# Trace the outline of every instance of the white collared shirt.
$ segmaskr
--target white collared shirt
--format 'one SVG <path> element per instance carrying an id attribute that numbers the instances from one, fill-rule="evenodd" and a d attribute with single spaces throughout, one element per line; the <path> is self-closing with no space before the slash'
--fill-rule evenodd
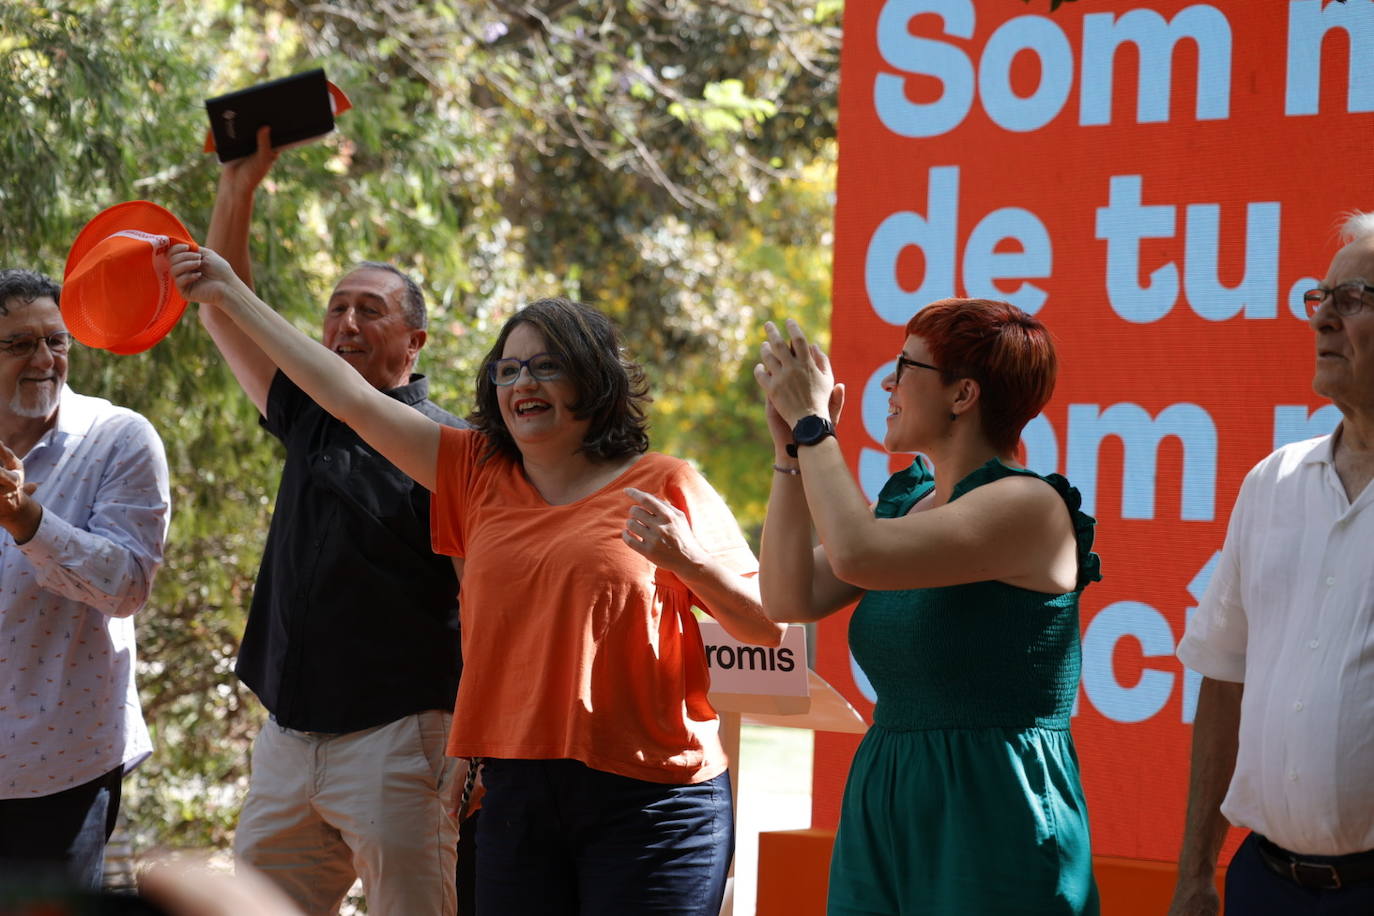
<path id="1" fill-rule="evenodd" d="M 1284 848 L 1308 854 L 1338 855 L 1374 849 L 1374 483 L 1350 502 L 1333 465 L 1333 435 L 1284 446 L 1262 461 L 1247 475 L 1233 509 L 1221 557 L 1205 595 L 1177 650 L 1183 663 L 1213 679 L 1244 683 L 1237 766 L 1221 810 L 1231 823 L 1257 831 Z"/>
<path id="2" fill-rule="evenodd" d="M 22 546 L 0 529 L 0 799 L 45 796 L 77 786 L 123 765 L 133 767 L 152 751 L 135 684 L 134 612 L 143 606 L 160 563 L 169 515 L 168 471 L 163 445 L 145 418 L 102 399 L 80 396 L 64 386 L 55 425 L 23 458 L 26 480 L 40 484 L 33 497 L 44 507 L 37 533 Z"/>

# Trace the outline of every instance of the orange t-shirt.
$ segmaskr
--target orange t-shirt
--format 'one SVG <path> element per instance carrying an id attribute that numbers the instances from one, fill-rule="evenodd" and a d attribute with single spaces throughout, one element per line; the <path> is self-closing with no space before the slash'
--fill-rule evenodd
<path id="1" fill-rule="evenodd" d="M 449 755 L 526 759 L 574 758 L 596 769 L 653 782 L 687 784 L 711 779 L 727 768 L 715 712 L 707 700 L 709 677 L 702 639 L 690 607 L 703 605 L 682 581 L 632 550 L 620 537 L 632 502 L 622 489 L 632 486 L 665 499 L 685 513 L 700 544 L 728 568 L 746 576 L 757 573 L 757 562 L 724 501 L 685 461 L 649 452 L 603 489 L 566 506 L 550 506 L 512 461 L 498 455 L 480 462 L 488 443 L 479 432 L 445 427 L 441 432 L 437 482 L 432 502 L 432 533 L 435 552 L 466 558 L 460 592 L 464 664 L 448 749 Z"/>

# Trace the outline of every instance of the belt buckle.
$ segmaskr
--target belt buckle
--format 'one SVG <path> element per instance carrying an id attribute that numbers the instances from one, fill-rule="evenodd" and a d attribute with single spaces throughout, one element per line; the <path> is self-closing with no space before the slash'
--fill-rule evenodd
<path id="1" fill-rule="evenodd" d="M 1290 872 L 1293 882 L 1301 886 L 1307 886 L 1325 890 L 1339 890 L 1342 886 L 1339 872 L 1332 863 L 1319 863 L 1302 861 L 1295 858 L 1290 860 Z M 1318 876 L 1313 876 L 1312 880 L 1305 880 L 1301 875 L 1300 869 L 1315 870 L 1319 876 L 1327 879 L 1327 883 L 1317 884 Z"/>

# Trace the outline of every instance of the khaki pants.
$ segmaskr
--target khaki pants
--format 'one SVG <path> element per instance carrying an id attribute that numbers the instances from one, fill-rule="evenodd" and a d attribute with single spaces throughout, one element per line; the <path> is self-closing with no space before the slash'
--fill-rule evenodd
<path id="1" fill-rule="evenodd" d="M 456 909 L 455 867 L 458 830 L 454 815 L 455 761 L 444 754 L 450 714 L 435 710 L 412 715 L 375 728 L 339 735 L 298 732 L 268 721 L 254 740 L 250 786 L 235 835 L 235 856 L 258 869 L 286 891 L 308 916 L 334 916 L 356 876 L 361 879 L 372 916 L 454 916 Z"/>

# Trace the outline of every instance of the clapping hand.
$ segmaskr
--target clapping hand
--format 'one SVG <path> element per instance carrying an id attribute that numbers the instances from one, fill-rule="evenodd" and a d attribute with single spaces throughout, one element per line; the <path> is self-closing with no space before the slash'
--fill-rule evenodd
<path id="1" fill-rule="evenodd" d="M 26 480 L 23 462 L 4 444 L 0 442 L 0 528 L 7 530 L 17 543 L 24 543 L 34 535 L 42 519 L 42 507 L 30 498 L 39 485 Z"/>
<path id="2" fill-rule="evenodd" d="M 828 416 L 832 422 L 837 423 L 844 404 L 844 384 L 835 382 L 828 356 L 817 345 L 809 343 L 797 322 L 789 318 L 786 322 L 789 338 L 785 340 L 776 325 L 770 321 L 765 324 L 767 339 L 761 349 L 761 362 L 754 367 L 755 378 L 767 399 L 767 415 L 770 431 L 778 448 L 792 441 L 792 428 L 800 418 L 809 415 Z"/>
<path id="3" fill-rule="evenodd" d="M 26 482 L 23 463 L 6 445 L 0 442 L 0 517 L 7 518 L 17 515 L 25 502 L 25 498 L 35 492 L 38 484 Z"/>

